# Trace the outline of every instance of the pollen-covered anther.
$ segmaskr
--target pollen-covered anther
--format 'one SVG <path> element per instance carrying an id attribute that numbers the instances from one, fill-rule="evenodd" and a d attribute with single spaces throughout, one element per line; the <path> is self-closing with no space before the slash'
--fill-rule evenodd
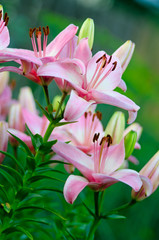
<path id="1" fill-rule="evenodd" d="M 5 26 L 9 25 L 8 24 L 9 18 L 7 13 L 4 14 L 4 18 Z M 2 17 L 2 10 L 1 12 L 1 17 Z M 1 19 L 1 18 L 0 18 L 0 19 Z"/>
<path id="2" fill-rule="evenodd" d="M 106 66 L 107 60 L 106 54 L 103 55 L 103 56 L 98 59 L 97 59 L 96 63 L 100 62 L 101 60 L 101 68 L 104 68 Z"/>
<path id="3" fill-rule="evenodd" d="M 40 35 L 41 37 L 41 27 L 37 28 L 36 27 L 35 35 L 37 39 Z"/>
<path id="4" fill-rule="evenodd" d="M 93 138 L 93 142 L 97 141 L 100 135 L 100 133 L 95 133 Z"/>
<path id="5" fill-rule="evenodd" d="M 107 146 L 109 147 L 112 143 L 113 142 L 112 137 L 108 134 L 106 137 L 106 142 L 109 144 Z"/>
<path id="6" fill-rule="evenodd" d="M 112 59 L 112 54 L 109 58 L 108 63 L 109 64 L 110 63 Z"/>
<path id="7" fill-rule="evenodd" d="M 46 28 L 44 27 L 42 28 L 45 36 L 48 36 L 50 32 L 49 27 L 50 26 L 46 26 Z"/>
<path id="8" fill-rule="evenodd" d="M 97 111 L 96 114 L 98 119 L 101 121 L 102 117 L 102 113 L 99 111 Z"/>
<path id="9" fill-rule="evenodd" d="M 112 69 L 113 72 L 115 70 L 117 65 L 117 61 L 116 61 L 112 63 L 114 64 L 112 65 L 114 65 Z"/>
<path id="10" fill-rule="evenodd" d="M 2 17 L 2 10 L 0 10 L 0 21 Z"/>

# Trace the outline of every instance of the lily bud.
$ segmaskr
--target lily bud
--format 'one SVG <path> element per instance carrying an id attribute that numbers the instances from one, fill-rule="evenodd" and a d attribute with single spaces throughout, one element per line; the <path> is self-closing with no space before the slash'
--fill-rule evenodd
<path id="1" fill-rule="evenodd" d="M 20 89 L 19 97 L 19 101 L 22 107 L 25 108 L 31 112 L 35 113 L 36 114 L 37 112 L 35 103 L 34 98 L 32 91 L 30 87 L 24 87 Z"/>
<path id="2" fill-rule="evenodd" d="M 5 151 L 7 150 L 8 140 L 8 132 L 7 134 L 8 124 L 6 122 L 2 121 L 0 121 L 0 149 L 1 151 Z M 5 155 L 0 153 L 0 162 L 1 164 L 5 156 L 3 156 Z"/>
<path id="3" fill-rule="evenodd" d="M 123 113 L 118 111 L 114 113 L 109 121 L 105 130 L 105 135 L 109 135 L 108 134 L 112 137 L 113 142 L 111 143 L 115 144 L 118 144 L 121 140 L 123 136 L 123 134 L 125 127 L 125 117 Z"/>
<path id="4" fill-rule="evenodd" d="M 23 132 L 25 128 L 24 123 L 23 117 L 22 114 L 22 108 L 20 104 L 18 103 L 14 104 L 13 104 L 10 109 L 8 119 L 9 128 L 12 128 Z"/>
<path id="5" fill-rule="evenodd" d="M 62 96 L 58 95 L 54 97 L 53 101 L 52 105 L 53 103 L 53 111 L 56 112 L 58 108 L 61 101 L 61 97 Z M 63 102 L 61 109 L 62 112 L 65 108 L 65 104 Z"/>
<path id="6" fill-rule="evenodd" d="M 9 72 L 1 72 L 0 75 L 0 95 L 1 95 L 8 83 L 9 79 Z"/>
<path id="7" fill-rule="evenodd" d="M 134 149 L 136 141 L 137 141 L 137 132 L 136 132 L 132 130 L 125 136 L 124 142 L 125 146 L 125 159 L 128 159 L 132 153 Z"/>
<path id="8" fill-rule="evenodd" d="M 123 72 L 124 72 L 130 61 L 134 51 L 135 45 L 132 41 L 129 40 L 127 41 L 120 47 L 115 51 L 113 55 L 114 55 L 120 60 L 121 66 L 123 70 Z"/>
<path id="9" fill-rule="evenodd" d="M 143 130 L 142 126 L 138 123 L 134 123 L 130 125 L 125 129 L 124 134 L 125 135 L 132 130 L 136 132 L 137 132 L 137 141 L 138 141 L 141 135 Z"/>
<path id="10" fill-rule="evenodd" d="M 90 49 L 92 49 L 94 40 L 94 23 L 93 19 L 89 18 L 87 18 L 82 25 L 80 29 L 78 40 L 78 44 L 80 40 L 84 38 L 88 38 L 88 42 Z"/>
<path id="11" fill-rule="evenodd" d="M 141 170 L 139 173 L 143 184 L 141 188 L 138 192 L 132 191 L 132 198 L 138 200 L 136 201 L 140 201 L 151 195 L 157 188 L 159 185 L 159 150 L 149 161 Z"/>

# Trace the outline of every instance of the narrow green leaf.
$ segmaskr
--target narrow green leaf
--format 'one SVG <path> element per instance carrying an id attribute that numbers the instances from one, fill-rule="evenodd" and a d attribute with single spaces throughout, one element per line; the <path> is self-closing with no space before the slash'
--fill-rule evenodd
<path id="1" fill-rule="evenodd" d="M 16 170 L 6 165 L 1 164 L 0 167 L 6 168 L 7 169 L 13 173 L 12 175 L 13 177 L 15 173 L 16 177 L 15 178 L 17 181 L 18 183 L 19 181 L 20 185 L 23 185 L 23 179 L 21 174 Z"/>
<path id="2" fill-rule="evenodd" d="M 35 100 L 42 112 L 47 118 L 49 121 L 52 121 L 52 117 L 53 119 L 52 115 L 49 114 L 42 106 L 37 100 Z"/>
<path id="3" fill-rule="evenodd" d="M 54 141 L 50 141 L 42 144 L 41 145 L 39 149 L 40 151 L 45 152 L 49 151 L 54 144 L 56 144 L 57 140 L 52 140 Z"/>
<path id="4" fill-rule="evenodd" d="M 33 155 L 28 146 L 19 138 L 13 134 L 8 131 L 10 135 L 11 135 L 22 145 L 26 152 L 29 156 L 33 156 Z"/>
<path id="5" fill-rule="evenodd" d="M 57 127 L 69 124 L 76 123 L 78 121 L 74 121 L 70 122 L 60 122 L 56 123 L 55 127 Z"/>
<path id="6" fill-rule="evenodd" d="M 51 164 L 57 164 L 55 163 L 60 164 L 64 164 L 69 165 L 71 164 L 63 161 L 57 160 L 50 160 L 45 162 L 44 162 L 40 164 L 39 163 L 39 167 Z"/>
<path id="7" fill-rule="evenodd" d="M 44 207 L 43 209 L 43 207 L 35 206 L 24 206 L 19 208 L 15 211 L 19 211 L 18 212 L 23 210 L 27 210 L 31 209 L 36 210 L 41 210 L 46 211 L 52 213 L 57 216 L 63 220 L 67 220 L 65 218 L 55 211 Z"/>
<path id="8" fill-rule="evenodd" d="M 0 170 L 0 174 L 6 179 L 11 186 L 15 189 L 16 184 L 15 183 L 15 179 L 9 174 L 4 170 L 1 168 Z"/>
<path id="9" fill-rule="evenodd" d="M 54 172 L 66 175 L 67 174 L 59 170 L 51 168 L 43 167 L 39 168 L 36 168 L 36 172 L 40 173 L 38 174 L 47 172 L 51 171 L 49 172 Z"/>
<path id="10" fill-rule="evenodd" d="M 30 240 L 34 240 L 33 237 L 29 231 L 20 226 L 17 226 L 16 228 L 18 232 L 21 232 L 25 234 Z"/>
<path id="11" fill-rule="evenodd" d="M 63 191 L 55 188 L 38 188 L 34 189 L 35 193 L 37 191 L 52 191 L 60 193 L 64 194 L 63 193 Z"/>
<path id="12" fill-rule="evenodd" d="M 1 151 L 0 149 L 0 153 L 2 153 L 12 159 L 24 174 L 24 170 L 21 164 L 20 165 L 20 161 L 19 163 L 14 156 L 7 152 Z"/>
<path id="13" fill-rule="evenodd" d="M 47 221 L 43 220 L 40 220 L 39 217 L 37 221 L 37 219 L 27 218 L 23 218 L 19 220 L 21 222 L 19 223 L 26 222 L 32 222 L 41 224 L 50 225 Z"/>
<path id="14" fill-rule="evenodd" d="M 25 122 L 25 127 L 27 132 L 32 139 L 34 136 L 34 135 L 31 131 L 26 123 Z"/>
<path id="15" fill-rule="evenodd" d="M 29 182 L 32 183 L 37 181 L 46 179 L 51 180 L 59 181 L 64 183 L 64 181 L 60 179 L 57 179 L 57 178 L 44 175 L 37 175 L 35 176 L 34 176 L 28 179 Z"/>
<path id="16" fill-rule="evenodd" d="M 110 214 L 112 215 L 107 215 L 106 218 L 109 219 L 126 219 L 126 217 L 121 215 L 115 214 Z"/>

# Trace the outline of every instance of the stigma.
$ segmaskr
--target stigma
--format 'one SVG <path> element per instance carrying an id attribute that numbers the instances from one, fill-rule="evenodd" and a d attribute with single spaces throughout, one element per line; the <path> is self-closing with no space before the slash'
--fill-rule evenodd
<path id="1" fill-rule="evenodd" d="M 46 49 L 48 36 L 50 32 L 49 28 L 47 25 L 46 27 L 30 28 L 29 32 L 29 36 L 30 36 L 34 52 L 35 56 L 38 57 L 45 57 L 46 55 Z M 43 45 L 42 42 L 42 30 L 43 32 Z"/>

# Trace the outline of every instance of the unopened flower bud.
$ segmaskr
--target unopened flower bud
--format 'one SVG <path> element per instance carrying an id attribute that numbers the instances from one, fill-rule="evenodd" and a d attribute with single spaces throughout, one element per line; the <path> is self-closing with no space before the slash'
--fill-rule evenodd
<path id="1" fill-rule="evenodd" d="M 9 79 L 9 72 L 1 72 L 0 75 L 0 95 L 1 95 L 8 83 Z"/>
<path id="2" fill-rule="evenodd" d="M 136 132 L 137 132 L 137 141 L 138 141 L 142 133 L 143 128 L 142 127 L 139 123 L 134 123 L 130 125 L 125 129 L 124 134 L 125 135 L 132 130 Z"/>
<path id="3" fill-rule="evenodd" d="M 139 173 L 143 184 L 141 188 L 138 192 L 132 191 L 132 198 L 138 201 L 140 201 L 151 195 L 157 188 L 159 185 L 159 150 L 149 161 L 141 170 Z"/>
<path id="4" fill-rule="evenodd" d="M 58 108 L 61 101 L 61 97 L 62 96 L 58 95 L 54 97 L 53 101 L 52 105 L 53 103 L 53 111 L 56 112 Z M 61 109 L 62 112 L 65 108 L 65 104 L 63 102 Z"/>
<path id="5" fill-rule="evenodd" d="M 113 143 L 114 144 L 118 144 L 121 140 L 123 136 L 123 134 L 125 127 L 125 117 L 123 113 L 118 111 L 119 112 L 115 112 L 109 121 L 105 130 L 105 135 L 109 135 L 108 134 L 112 137 Z"/>
<path id="6" fill-rule="evenodd" d="M 24 87 L 20 89 L 19 97 L 19 101 L 22 107 L 25 108 L 31 112 L 35 113 L 36 114 L 37 112 L 35 103 L 34 98 L 32 91 L 30 87 Z"/>
<path id="7" fill-rule="evenodd" d="M 125 146 L 125 159 L 128 159 L 129 157 L 132 153 L 134 149 L 136 141 L 137 141 L 137 132 L 136 132 L 132 130 L 125 136 L 124 142 Z"/>
<path id="8" fill-rule="evenodd" d="M 80 29 L 78 40 L 78 44 L 80 40 L 84 38 L 88 38 L 88 42 L 90 49 L 92 49 L 94 40 L 94 23 L 93 19 L 89 18 L 87 18 L 82 25 Z"/>
<path id="9" fill-rule="evenodd" d="M 127 41 L 120 47 L 115 51 L 113 55 L 114 55 L 120 60 L 121 66 L 123 70 L 123 72 L 124 72 L 126 68 L 130 61 L 134 51 L 135 45 L 132 41 L 129 40 Z"/>
<path id="10" fill-rule="evenodd" d="M 8 119 L 9 128 L 12 128 L 23 132 L 25 128 L 24 123 L 23 117 L 22 114 L 22 108 L 20 104 L 18 103 L 14 104 L 13 104 L 10 109 Z"/>
<path id="11" fill-rule="evenodd" d="M 8 124 L 6 122 L 2 121 L 0 121 L 0 149 L 1 151 L 5 151 L 7 150 L 8 140 L 8 132 L 7 134 Z M 5 154 L 0 153 L 0 162 L 1 164 L 5 156 L 3 155 Z"/>

